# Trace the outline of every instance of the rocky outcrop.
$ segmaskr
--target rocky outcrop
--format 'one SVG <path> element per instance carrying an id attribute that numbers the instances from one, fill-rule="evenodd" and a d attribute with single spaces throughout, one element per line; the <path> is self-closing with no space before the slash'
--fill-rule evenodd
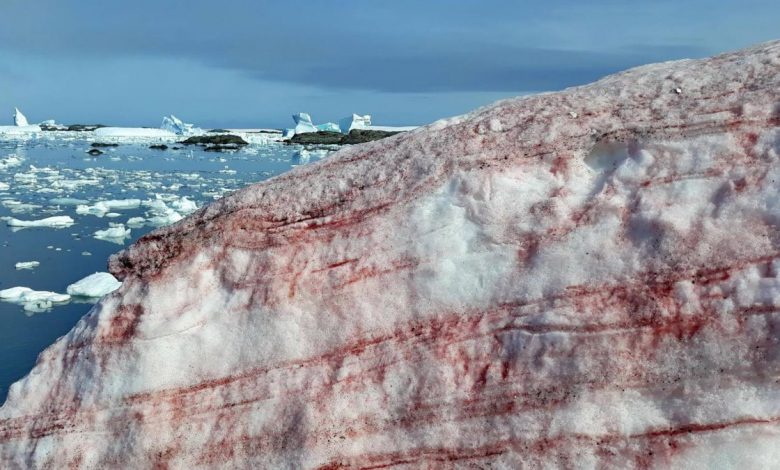
<path id="1" fill-rule="evenodd" d="M 119 290 L 102 300 L 72 331 L 44 352 L 30 375 L 13 386 L 0 415 L 0 467 L 168 468 L 714 468 L 767 468 L 777 463 L 780 410 L 777 383 L 780 360 L 780 42 L 708 59 L 645 66 L 562 92 L 508 100 L 389 139 L 346 148 L 332 156 L 221 199 L 172 226 L 155 231 L 111 259 L 110 271 L 124 282 Z"/>
<path id="2" fill-rule="evenodd" d="M 345 135 L 340 132 L 322 131 L 300 134 L 296 134 L 287 141 L 289 144 L 310 145 L 349 145 L 368 142 L 378 140 L 398 134 L 399 132 L 392 131 L 370 130 L 362 130 L 354 129 Z"/>

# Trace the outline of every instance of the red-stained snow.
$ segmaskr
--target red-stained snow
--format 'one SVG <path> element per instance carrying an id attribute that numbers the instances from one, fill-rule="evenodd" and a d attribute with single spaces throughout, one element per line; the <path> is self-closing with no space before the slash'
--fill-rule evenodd
<path id="1" fill-rule="evenodd" d="M 156 231 L 110 260 L 110 269 L 124 284 L 43 354 L 29 376 L 13 386 L 0 415 L 0 463 L 1 467 L 144 468 L 765 468 L 780 460 L 780 148 L 780 42 L 704 60 L 674 62 L 638 68 L 563 92 L 509 100 L 382 141 L 357 146 L 220 200 L 173 226 Z"/>

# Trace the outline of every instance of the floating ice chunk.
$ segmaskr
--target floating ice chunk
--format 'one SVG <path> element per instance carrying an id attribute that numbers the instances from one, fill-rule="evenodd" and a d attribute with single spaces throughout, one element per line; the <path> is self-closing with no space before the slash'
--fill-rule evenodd
<path id="1" fill-rule="evenodd" d="M 186 196 L 172 202 L 171 201 L 171 206 L 178 212 L 186 215 L 191 213 L 197 210 L 198 208 L 197 204 L 193 201 L 189 200 Z"/>
<path id="2" fill-rule="evenodd" d="M 22 163 L 24 159 L 20 157 L 15 154 L 10 154 L 0 160 L 0 170 L 4 170 L 13 167 L 18 166 Z"/>
<path id="3" fill-rule="evenodd" d="M 309 114 L 305 113 L 298 113 L 293 115 L 293 120 L 295 121 L 296 125 L 294 129 L 294 134 L 310 133 L 318 131 L 317 127 L 313 126 L 312 120 Z"/>
<path id="4" fill-rule="evenodd" d="M 72 296 L 98 298 L 108 294 L 119 288 L 122 284 L 116 278 L 109 273 L 103 272 L 97 272 L 86 277 L 67 287 L 67 293 Z"/>
<path id="5" fill-rule="evenodd" d="M 185 123 L 173 115 L 163 117 L 161 129 L 175 134 L 184 136 L 187 135 L 199 135 L 205 132 L 201 129 L 193 126 L 193 124 Z"/>
<path id="6" fill-rule="evenodd" d="M 29 126 L 29 123 L 25 115 L 17 108 L 15 108 L 14 118 L 14 125 L 18 127 L 25 127 Z"/>
<path id="7" fill-rule="evenodd" d="M 42 219 L 25 221 L 10 217 L 3 218 L 8 226 L 25 228 L 32 227 L 42 227 L 63 228 L 68 227 L 74 224 L 74 220 L 68 216 L 54 216 Z"/>
<path id="8" fill-rule="evenodd" d="M 6 184 L 8 183 L 0 182 L 0 191 L 6 191 L 10 189 L 10 185 Z"/>
<path id="9" fill-rule="evenodd" d="M 110 224 L 109 229 L 94 231 L 94 238 L 115 243 L 122 244 L 126 238 L 130 238 L 131 230 L 125 228 L 124 224 Z"/>
<path id="10" fill-rule="evenodd" d="M 18 304 L 23 306 L 24 310 L 28 311 L 37 312 L 48 310 L 55 304 L 62 304 L 68 302 L 71 297 L 67 294 L 63 294 L 47 291 L 36 291 L 27 287 L 14 287 L 0 291 L 0 300 Z"/>
<path id="11" fill-rule="evenodd" d="M 32 269 L 39 266 L 41 262 L 35 261 L 28 261 L 24 262 L 19 262 L 15 263 L 15 268 L 18 270 L 27 270 Z"/>
<path id="12" fill-rule="evenodd" d="M 50 204 L 57 205 L 69 206 L 73 206 L 86 205 L 89 201 L 81 199 L 73 198 L 53 198 L 49 200 Z"/>
<path id="13" fill-rule="evenodd" d="M 128 218 L 127 225 L 128 227 L 135 228 L 140 228 L 144 226 L 146 221 L 146 219 L 142 217 L 133 217 L 129 219 Z"/>
<path id="14" fill-rule="evenodd" d="M 0 290 L 0 300 L 12 302 L 17 302 L 25 293 L 33 291 L 31 288 L 25 287 L 13 287 L 4 290 Z"/>
<path id="15" fill-rule="evenodd" d="M 362 115 L 352 114 L 352 116 L 346 117 L 339 120 L 339 125 L 341 132 L 346 134 L 355 129 L 365 129 L 371 125 L 371 115 Z"/>
<path id="16" fill-rule="evenodd" d="M 99 217 L 102 217 L 115 210 L 125 210 L 138 208 L 141 204 L 141 199 L 125 199 L 123 200 L 113 200 L 99 201 L 92 206 L 81 204 L 76 207 L 76 213 L 83 215 L 95 215 Z"/>
<path id="17" fill-rule="evenodd" d="M 316 125 L 317 130 L 319 131 L 340 132 L 340 127 L 338 124 L 331 122 L 327 122 L 327 123 Z"/>
<path id="18" fill-rule="evenodd" d="M 295 129 L 289 128 L 285 128 L 282 134 L 282 138 L 284 139 L 288 139 L 293 137 L 295 134 Z"/>
<path id="19" fill-rule="evenodd" d="M 159 227 L 170 225 L 181 220 L 184 217 L 173 209 L 168 208 L 159 214 L 148 219 L 149 223 L 154 226 Z"/>

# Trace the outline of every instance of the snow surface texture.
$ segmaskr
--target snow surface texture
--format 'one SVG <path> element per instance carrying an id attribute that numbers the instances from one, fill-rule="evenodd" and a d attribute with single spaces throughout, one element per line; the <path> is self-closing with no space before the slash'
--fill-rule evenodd
<path id="1" fill-rule="evenodd" d="M 167 468 L 772 468 L 780 458 L 780 341 L 780 41 L 706 60 L 674 62 L 642 67 L 564 92 L 512 99 L 414 131 L 354 147 L 212 203 L 174 225 L 149 234 L 110 261 L 110 270 L 124 284 L 94 307 L 71 331 L 42 354 L 32 373 L 12 387 L 0 414 L 0 467 Z"/>

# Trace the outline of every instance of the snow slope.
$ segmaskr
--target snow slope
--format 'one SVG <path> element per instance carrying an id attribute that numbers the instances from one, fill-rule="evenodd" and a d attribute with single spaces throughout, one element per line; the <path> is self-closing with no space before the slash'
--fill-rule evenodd
<path id="1" fill-rule="evenodd" d="M 780 41 L 705 60 L 672 62 L 637 68 L 580 88 L 510 100 L 390 138 L 342 150 L 330 157 L 221 199 L 172 226 L 153 232 L 110 260 L 110 271 L 123 283 L 41 356 L 32 373 L 13 386 L 0 414 L 0 467 L 79 468 L 771 468 L 780 458 L 780 337 Z"/>

